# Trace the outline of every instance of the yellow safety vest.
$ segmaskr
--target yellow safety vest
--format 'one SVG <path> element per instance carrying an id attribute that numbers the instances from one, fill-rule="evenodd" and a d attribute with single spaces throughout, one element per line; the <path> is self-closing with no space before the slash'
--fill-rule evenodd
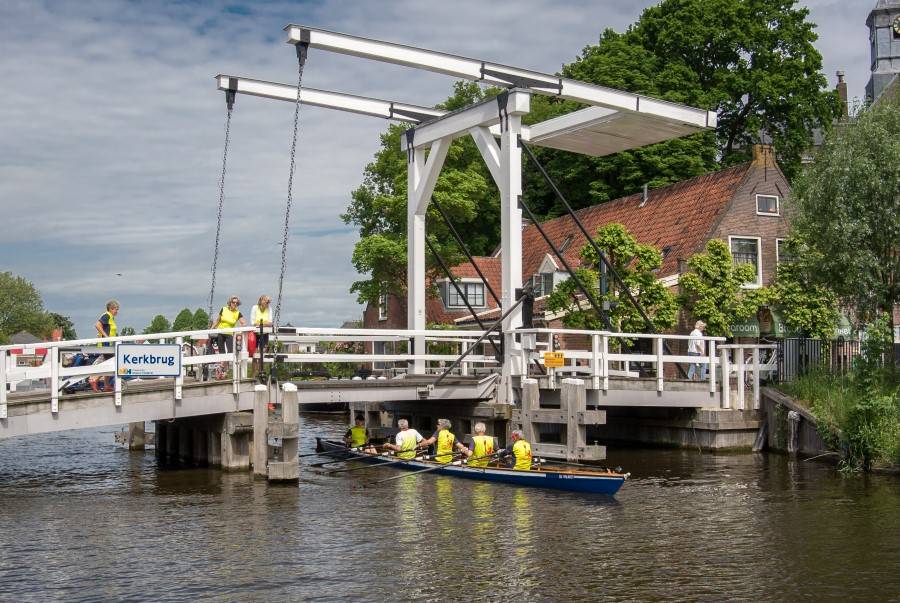
<path id="1" fill-rule="evenodd" d="M 515 458 L 515 464 L 513 468 L 516 470 L 530 470 L 532 465 L 532 453 L 530 444 L 526 441 L 521 439 L 515 442 L 512 448 L 512 451 Z"/>
<path id="2" fill-rule="evenodd" d="M 218 328 L 227 328 L 234 327 L 240 316 L 240 312 L 237 310 L 232 311 L 225 305 L 220 312 L 220 315 L 218 323 Z"/>
<path id="3" fill-rule="evenodd" d="M 455 435 L 447 429 L 443 429 L 438 434 L 436 444 L 436 454 L 434 460 L 441 463 L 449 463 L 452 459 L 453 448 L 456 440 Z"/>
<path id="4" fill-rule="evenodd" d="M 350 436 L 351 440 L 350 445 L 352 447 L 357 447 L 362 446 L 366 444 L 367 436 L 367 429 L 363 427 L 354 426 L 350 428 Z"/>
<path id="5" fill-rule="evenodd" d="M 257 327 L 262 323 L 271 323 L 272 321 L 270 311 L 272 306 L 268 306 L 264 311 L 258 305 L 253 307 L 256 307 L 255 320 L 256 322 L 252 325 Z"/>
<path id="6" fill-rule="evenodd" d="M 485 457 L 494 454 L 494 440 L 493 436 L 481 435 L 473 436 L 474 447 L 471 459 L 467 464 L 470 466 L 481 467 L 487 466 L 489 459 L 480 457 Z"/>
<path id="7" fill-rule="evenodd" d="M 403 459 L 413 459 L 416 455 L 416 438 L 414 434 L 408 431 L 404 431 L 399 434 L 402 442 L 401 447 L 401 452 L 397 452 L 397 457 Z"/>
<path id="8" fill-rule="evenodd" d="M 109 334 L 104 333 L 98 330 L 98 337 L 104 338 L 107 337 L 115 337 L 117 333 L 117 327 L 114 316 L 108 311 L 103 314 L 108 315 L 109 319 Z M 109 344 L 100 344 L 103 345 L 111 345 Z"/>

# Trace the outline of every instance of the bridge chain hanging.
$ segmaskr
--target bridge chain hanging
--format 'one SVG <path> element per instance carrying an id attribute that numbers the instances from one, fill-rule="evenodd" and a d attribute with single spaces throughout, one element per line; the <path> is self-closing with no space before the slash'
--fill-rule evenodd
<path id="1" fill-rule="evenodd" d="M 226 105 L 227 109 L 225 125 L 225 133 L 221 175 L 219 182 L 219 193 L 216 230 L 213 259 L 211 270 L 211 285 L 208 300 L 208 311 L 209 319 L 212 320 L 215 289 L 216 285 L 216 280 L 217 262 L 219 253 L 222 219 L 224 200 L 224 190 L 227 167 L 227 160 L 230 136 L 230 126 L 236 93 L 236 83 L 233 87 L 229 82 L 230 89 L 226 91 Z"/>
<path id="2" fill-rule="evenodd" d="M 298 59 L 298 76 L 293 126 L 293 133 L 291 147 L 287 198 L 281 250 L 281 265 L 278 286 L 277 301 L 274 314 L 275 339 L 279 330 L 283 295 L 283 282 L 286 270 L 287 246 L 289 234 L 290 216 L 293 201 L 292 194 L 296 160 L 296 150 L 298 134 L 302 84 L 303 73 L 308 51 L 308 43 L 297 43 L 296 48 Z"/>

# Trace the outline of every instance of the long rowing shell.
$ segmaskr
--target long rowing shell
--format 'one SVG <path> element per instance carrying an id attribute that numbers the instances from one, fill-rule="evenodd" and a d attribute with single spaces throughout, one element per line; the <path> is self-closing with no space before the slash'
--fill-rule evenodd
<path id="1" fill-rule="evenodd" d="M 484 481 L 504 483 L 528 487 L 546 488 L 565 491 L 614 495 L 622 486 L 628 475 L 619 473 L 602 471 L 557 469 L 542 467 L 538 470 L 525 471 L 490 467 L 470 467 L 466 465 L 448 464 L 432 472 L 434 473 Z M 397 457 L 347 451 L 348 457 L 371 463 L 380 463 L 397 461 Z M 397 463 L 392 466 L 397 468 L 415 470 L 435 467 L 438 464 L 432 461 L 412 460 L 404 463 Z M 317 438 L 317 450 L 347 450 L 343 443 Z"/>

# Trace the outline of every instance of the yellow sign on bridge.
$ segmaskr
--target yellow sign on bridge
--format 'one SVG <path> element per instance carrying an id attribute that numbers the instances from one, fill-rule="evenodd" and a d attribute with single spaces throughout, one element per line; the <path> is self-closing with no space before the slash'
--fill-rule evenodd
<path id="1" fill-rule="evenodd" d="M 555 352 L 544 352 L 543 357 L 545 367 L 550 368 L 560 368 L 564 366 L 565 362 L 565 357 L 563 352 L 559 351 Z"/>

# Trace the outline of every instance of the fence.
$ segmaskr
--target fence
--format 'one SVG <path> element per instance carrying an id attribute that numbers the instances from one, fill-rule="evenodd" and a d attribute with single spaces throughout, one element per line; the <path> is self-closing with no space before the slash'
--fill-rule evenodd
<path id="1" fill-rule="evenodd" d="M 846 374 L 852 367 L 854 358 L 860 354 L 860 342 L 856 340 L 837 340 L 831 341 L 806 338 L 786 338 L 776 341 L 778 360 L 777 380 L 781 382 L 789 382 L 810 371 L 820 369 L 839 374 Z"/>

